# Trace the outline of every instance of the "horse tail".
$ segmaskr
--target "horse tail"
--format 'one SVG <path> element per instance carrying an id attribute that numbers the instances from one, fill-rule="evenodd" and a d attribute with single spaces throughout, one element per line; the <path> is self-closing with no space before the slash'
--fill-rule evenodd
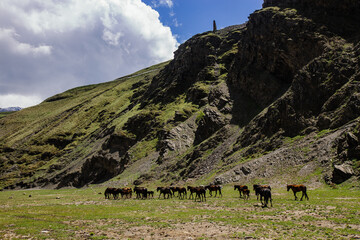
<path id="1" fill-rule="evenodd" d="M 305 185 L 304 189 L 305 187 L 304 191 L 305 189 L 304 193 L 307 200 L 309 200 L 309 198 L 307 194 L 307 187 Z"/>

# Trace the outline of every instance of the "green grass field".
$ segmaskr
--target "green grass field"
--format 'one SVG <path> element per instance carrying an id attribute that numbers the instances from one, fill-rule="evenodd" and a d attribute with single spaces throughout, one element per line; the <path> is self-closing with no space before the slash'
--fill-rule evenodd
<path id="1" fill-rule="evenodd" d="M 133 199 L 121 200 L 104 200 L 104 188 L 71 189 L 63 190 L 25 190 L 0 192 L 0 239 L 157 239 L 314 239 L 360 239 L 360 191 L 342 188 L 338 189 L 324 188 L 308 191 L 309 201 L 294 201 L 292 192 L 288 192 L 284 189 L 273 189 L 273 207 L 262 209 L 252 191 L 250 200 L 246 201 L 240 199 L 237 192 L 233 191 L 232 186 L 224 186 L 222 198 L 208 197 L 206 202 L 197 202 L 175 198 L 169 200 L 159 199 L 157 193 L 154 199 L 140 200 Z"/>

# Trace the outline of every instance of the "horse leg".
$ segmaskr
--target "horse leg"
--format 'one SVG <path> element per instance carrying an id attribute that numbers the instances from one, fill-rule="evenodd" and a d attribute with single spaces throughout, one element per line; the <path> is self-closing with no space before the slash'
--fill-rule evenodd
<path id="1" fill-rule="evenodd" d="M 222 193 L 220 188 L 219 190 L 219 194 L 222 198 Z"/>
<path id="2" fill-rule="evenodd" d="M 269 199 L 268 200 L 268 196 L 265 196 L 264 199 L 264 203 L 265 203 L 264 207 L 267 207 Z"/>
<path id="3" fill-rule="evenodd" d="M 297 192 L 293 191 L 295 198 L 296 201 L 297 199 L 296 193 Z"/>
<path id="4" fill-rule="evenodd" d="M 305 192 L 305 196 L 308 201 L 309 199 L 309 198 L 305 190 L 304 194 Z"/>

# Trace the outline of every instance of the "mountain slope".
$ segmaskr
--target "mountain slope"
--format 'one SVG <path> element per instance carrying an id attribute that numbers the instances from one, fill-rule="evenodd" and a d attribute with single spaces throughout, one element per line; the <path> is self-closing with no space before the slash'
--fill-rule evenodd
<path id="1" fill-rule="evenodd" d="M 172 183 L 194 179 L 199 182 L 223 183 L 267 180 L 282 181 L 298 179 L 315 182 L 321 181 L 320 176 L 328 182 L 340 183 L 353 176 L 359 175 L 360 151 L 359 141 L 360 135 L 360 47 L 359 8 L 356 0 L 347 0 L 348 4 L 339 5 L 338 1 L 318 1 L 311 8 L 307 0 L 279 1 L 266 0 L 262 9 L 251 14 L 246 24 L 229 27 L 216 32 L 207 32 L 193 37 L 179 47 L 172 61 L 151 67 L 111 82 L 73 89 L 50 98 L 36 107 L 25 109 L 0 119 L 0 185 L 7 188 L 30 187 L 81 187 L 90 183 L 100 183 L 112 179 L 114 183 L 126 185 L 160 181 Z"/>

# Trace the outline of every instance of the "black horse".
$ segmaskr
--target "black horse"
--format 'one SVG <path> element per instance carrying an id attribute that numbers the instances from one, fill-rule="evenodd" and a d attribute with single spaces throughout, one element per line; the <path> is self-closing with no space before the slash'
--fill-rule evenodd
<path id="1" fill-rule="evenodd" d="M 272 206 L 272 201 L 271 190 L 268 188 L 263 188 L 259 189 L 260 200 L 263 206 L 261 207 L 267 207 L 269 201 L 270 199 L 271 208 L 273 205 Z M 263 200 L 264 197 L 264 202 Z"/>
<path id="2" fill-rule="evenodd" d="M 259 198 L 261 188 L 262 189 L 269 189 L 271 192 L 271 188 L 270 185 L 264 185 L 254 184 L 253 186 L 253 190 L 254 190 L 256 197 L 257 195 L 257 201 Z"/>

